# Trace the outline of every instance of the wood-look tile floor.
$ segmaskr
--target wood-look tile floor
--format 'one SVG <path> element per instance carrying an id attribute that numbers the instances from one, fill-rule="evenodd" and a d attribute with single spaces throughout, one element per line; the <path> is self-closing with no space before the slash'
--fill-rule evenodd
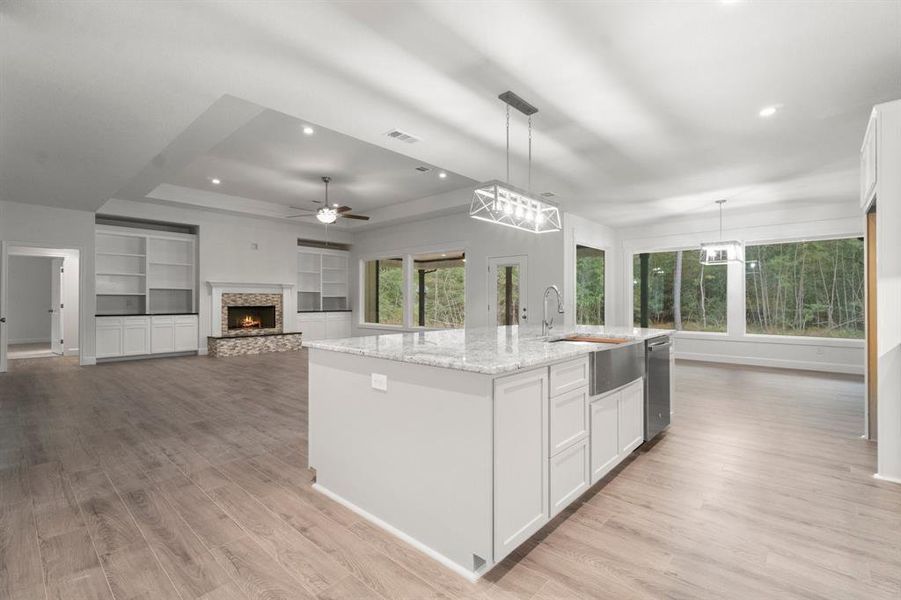
<path id="1" fill-rule="evenodd" d="M 901 487 L 872 479 L 875 446 L 858 438 L 863 422 L 862 380 L 852 377 L 683 363 L 677 365 L 677 414 L 673 427 L 651 448 L 643 449 L 477 584 L 469 583 L 312 490 L 306 463 L 306 354 L 298 353 L 224 359 L 192 358 L 160 359 L 80 368 L 70 359 L 17 360 L 0 380 L 0 599 L 236 599 L 459 598 L 541 600 L 577 598 L 817 598 L 854 599 L 901 598 Z"/>

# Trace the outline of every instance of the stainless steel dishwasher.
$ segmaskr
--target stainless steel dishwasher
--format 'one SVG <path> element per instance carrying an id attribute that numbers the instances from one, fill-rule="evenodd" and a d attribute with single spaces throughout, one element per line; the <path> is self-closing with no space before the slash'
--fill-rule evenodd
<path id="1" fill-rule="evenodd" d="M 645 441 L 649 441 L 670 425 L 671 400 L 670 357 L 672 346 L 672 340 L 670 336 L 661 336 L 652 338 L 646 341 L 645 421 L 644 436 Z"/>

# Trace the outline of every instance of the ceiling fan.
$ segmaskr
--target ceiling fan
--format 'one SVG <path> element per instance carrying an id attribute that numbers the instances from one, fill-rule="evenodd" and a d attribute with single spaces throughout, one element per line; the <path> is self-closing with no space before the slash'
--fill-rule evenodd
<path id="1" fill-rule="evenodd" d="M 297 207 L 290 207 L 304 212 L 297 214 L 287 216 L 286 218 L 295 218 L 311 216 L 315 216 L 317 220 L 325 224 L 331 224 L 335 222 L 338 217 L 350 219 L 363 220 L 368 220 L 371 218 L 363 215 L 349 214 L 352 208 L 347 206 L 340 206 L 337 204 L 330 204 L 328 198 L 328 186 L 331 180 L 330 176 L 324 176 L 320 179 L 325 183 L 325 201 L 313 201 L 313 203 L 319 205 L 319 208 L 313 209 L 305 209 Z"/>

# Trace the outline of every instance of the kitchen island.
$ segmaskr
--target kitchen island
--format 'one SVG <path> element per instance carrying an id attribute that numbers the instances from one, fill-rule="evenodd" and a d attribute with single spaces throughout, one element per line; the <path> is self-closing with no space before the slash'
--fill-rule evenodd
<path id="1" fill-rule="evenodd" d="M 502 327 L 391 334 L 303 343 L 309 351 L 309 466 L 317 471 L 314 488 L 388 530 L 470 579 L 478 579 L 644 442 L 644 370 L 630 370 L 623 384 L 594 396 L 589 393 L 589 356 L 595 352 L 627 348 L 641 352 L 646 339 L 671 334 L 668 330 L 621 328 L 582 327 L 548 336 L 524 328 Z M 556 341 L 569 334 L 599 338 L 620 338 L 609 343 Z"/>

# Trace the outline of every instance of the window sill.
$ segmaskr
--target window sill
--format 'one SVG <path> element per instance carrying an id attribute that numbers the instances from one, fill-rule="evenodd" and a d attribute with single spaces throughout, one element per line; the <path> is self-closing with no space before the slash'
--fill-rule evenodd
<path id="1" fill-rule="evenodd" d="M 709 332 L 679 331 L 675 334 L 677 339 L 714 340 L 726 342 L 741 343 L 783 344 L 787 345 L 849 348 L 864 348 L 866 340 L 847 338 L 829 338 L 823 337 L 762 334 L 728 335 L 727 333 Z"/>

